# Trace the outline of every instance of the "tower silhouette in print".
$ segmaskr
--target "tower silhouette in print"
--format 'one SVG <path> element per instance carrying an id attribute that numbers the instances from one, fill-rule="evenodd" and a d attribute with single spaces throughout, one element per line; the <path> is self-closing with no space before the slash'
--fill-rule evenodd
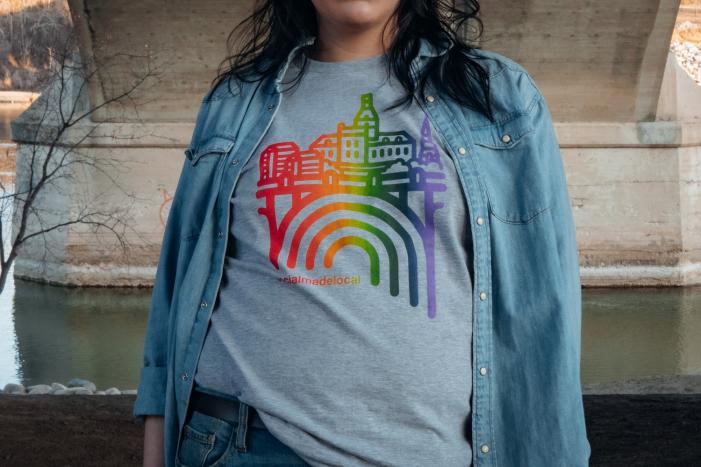
<path id="1" fill-rule="evenodd" d="M 423 261 L 426 279 L 427 314 L 432 319 L 436 313 L 435 282 L 435 251 L 434 214 L 443 204 L 434 200 L 434 192 L 445 191 L 443 167 L 438 149 L 433 139 L 428 118 L 424 115 L 418 147 L 416 139 L 404 130 L 382 131 L 371 92 L 360 95 L 360 104 L 351 126 L 339 121 L 335 132 L 319 135 L 305 150 L 292 140 L 269 144 L 260 154 L 256 198 L 265 198 L 265 205 L 258 210 L 268 221 L 270 236 L 269 261 L 277 269 L 286 236 L 291 241 L 285 265 L 289 268 L 297 267 L 301 242 L 305 235 L 312 236 L 304 260 L 306 269 L 313 270 L 321 242 L 338 228 L 351 227 L 360 229 L 381 243 L 383 248 L 379 252 L 367 238 L 357 235 L 346 235 L 335 240 L 323 254 L 324 267 L 332 267 L 335 253 L 347 245 L 359 247 L 367 253 L 370 263 L 369 282 L 376 286 L 380 284 L 380 262 L 388 264 L 389 293 L 393 296 L 400 295 L 398 246 L 407 252 L 409 302 L 413 306 L 419 306 L 419 267 Z M 291 200 L 291 207 L 279 220 L 275 202 L 280 195 Z M 290 226 L 304 208 L 315 202 L 320 205 L 305 217 L 292 232 Z M 409 206 L 409 195 L 422 200 L 423 217 Z M 343 211 L 348 216 L 330 221 L 322 219 L 327 213 Z M 401 245 L 395 245 L 393 239 L 386 233 L 388 229 L 397 233 L 402 240 Z M 322 198 L 339 194 L 348 195 L 347 200 L 336 196 L 326 204 L 317 202 Z M 423 258 L 419 258 L 416 242 L 417 233 L 423 247 Z M 374 198 L 373 202 L 364 201 L 357 196 Z M 368 215 L 373 219 L 372 223 L 365 220 Z"/>

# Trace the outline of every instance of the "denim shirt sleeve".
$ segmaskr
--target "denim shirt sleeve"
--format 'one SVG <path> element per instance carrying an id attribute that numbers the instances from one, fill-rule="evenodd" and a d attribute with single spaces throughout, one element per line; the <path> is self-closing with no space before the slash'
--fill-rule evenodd
<path id="1" fill-rule="evenodd" d="M 562 270 L 561 285 L 563 292 L 563 306 L 565 315 L 569 318 L 573 335 L 569 335 L 572 352 L 571 357 L 576 375 L 580 374 L 581 346 L 581 315 L 582 311 L 581 282 L 581 274 L 579 258 L 579 250 L 576 235 L 576 228 L 563 158 L 550 111 L 545 99 L 542 94 L 538 91 L 540 97 L 532 112 L 538 139 L 542 142 L 544 153 L 550 158 L 549 162 L 552 194 L 552 208 L 556 217 L 559 221 L 559 228 L 554 230 L 555 244 Z M 580 387 L 573 389 L 581 396 Z M 535 84 L 532 85 L 538 90 Z"/>
<path id="2" fill-rule="evenodd" d="M 577 273 L 577 290 L 580 286 L 579 267 L 578 257 L 579 253 L 576 237 L 576 231 L 571 201 L 562 154 L 550 110 L 544 97 L 530 75 L 527 75 L 532 87 L 536 94 L 536 100 L 530 111 L 531 118 L 536 132 L 534 140 L 539 142 L 542 146 L 541 150 L 543 157 L 548 157 L 547 164 L 549 171 L 552 209 L 556 210 L 558 217 L 561 221 L 560 228 L 555 231 L 558 244 L 562 247 L 560 254 L 571 256 L 567 259 L 572 260 L 571 255 L 575 255 L 574 264 L 568 264 L 571 273 Z"/>
<path id="3" fill-rule="evenodd" d="M 579 252 L 571 200 L 562 154 L 550 110 L 545 98 L 530 74 L 525 72 L 528 82 L 529 94 L 534 96 L 529 109 L 530 118 L 535 133 L 531 140 L 539 146 L 530 149 L 539 157 L 546 158 L 543 165 L 547 172 L 546 185 L 547 195 L 550 199 L 549 206 L 558 222 L 558 228 L 553 231 L 557 253 L 561 264 L 562 274 L 563 296 L 568 298 L 565 308 L 572 320 L 572 324 L 579 330 L 581 315 L 581 281 L 579 261 Z M 576 340 L 577 362 L 579 359 L 580 335 L 571 336 Z"/>
<path id="4" fill-rule="evenodd" d="M 145 336 L 143 355 L 143 365 L 140 371 L 140 377 L 136 400 L 133 409 L 133 415 L 142 421 L 145 415 L 164 415 L 165 411 L 167 368 L 171 313 L 171 307 L 178 280 L 178 260 L 181 240 L 183 233 L 183 202 L 187 195 L 192 167 L 189 155 L 184 159 L 164 231 L 152 294 Z M 208 106 L 204 98 L 199 109 L 191 142 L 185 154 L 189 153 L 190 149 L 197 146 L 196 142 L 207 113 Z"/>

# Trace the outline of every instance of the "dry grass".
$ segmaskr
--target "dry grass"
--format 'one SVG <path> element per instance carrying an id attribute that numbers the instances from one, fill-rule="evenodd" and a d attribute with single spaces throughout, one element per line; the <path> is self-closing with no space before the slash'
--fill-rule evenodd
<path id="1" fill-rule="evenodd" d="M 49 75 L 52 65 L 52 48 L 65 43 L 71 29 L 69 9 L 65 0 L 0 0 L 0 89 L 29 90 L 38 91 L 44 78 Z"/>
<path id="2" fill-rule="evenodd" d="M 681 3 L 684 8 L 680 8 L 677 18 L 675 28 L 672 37 L 672 42 L 686 42 L 701 46 L 701 0 L 682 0 Z"/>
<path id="3" fill-rule="evenodd" d="M 52 2 L 52 0 L 3 0 L 0 4 L 0 15 L 5 15 L 14 13 L 18 13 L 27 8 L 39 6 L 41 7 L 45 7 L 49 6 Z"/>

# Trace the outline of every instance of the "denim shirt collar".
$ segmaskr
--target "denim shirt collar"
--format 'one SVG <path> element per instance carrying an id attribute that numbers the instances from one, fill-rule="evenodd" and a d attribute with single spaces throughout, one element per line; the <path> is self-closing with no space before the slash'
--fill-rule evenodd
<path id="1" fill-rule="evenodd" d="M 425 57 L 435 57 L 445 54 L 454 44 L 454 40 L 447 35 L 442 35 L 442 39 L 439 44 L 434 44 L 423 36 L 419 38 L 419 51 L 416 57 L 414 57 L 410 65 L 412 70 L 419 65 L 419 62 Z M 295 45 L 288 54 L 284 63 L 278 70 L 273 81 L 274 88 L 274 92 L 280 92 L 282 80 L 290 64 L 298 54 L 302 48 L 312 44 L 316 41 L 316 35 L 305 35 Z"/>

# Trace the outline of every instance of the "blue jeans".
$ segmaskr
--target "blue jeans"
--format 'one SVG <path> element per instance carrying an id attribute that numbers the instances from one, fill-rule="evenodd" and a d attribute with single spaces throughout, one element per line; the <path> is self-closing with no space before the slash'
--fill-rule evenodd
<path id="1" fill-rule="evenodd" d="M 263 466 L 309 466 L 298 455 L 276 438 L 265 428 L 250 426 L 245 422 L 233 423 L 191 409 L 181 434 L 180 446 L 176 461 L 176 467 L 202 467 Z M 249 420 L 248 414 L 249 406 L 240 402 L 241 420 Z"/>

